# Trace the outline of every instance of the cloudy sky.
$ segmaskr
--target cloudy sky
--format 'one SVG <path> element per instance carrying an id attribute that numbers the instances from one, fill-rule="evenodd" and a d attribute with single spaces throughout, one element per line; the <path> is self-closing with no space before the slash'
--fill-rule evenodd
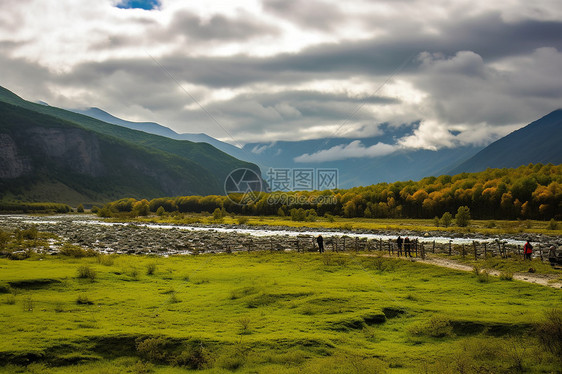
<path id="1" fill-rule="evenodd" d="M 343 136 L 358 139 L 331 151 L 330 157 L 375 157 L 400 147 L 436 149 L 467 144 L 486 144 L 562 106 L 562 7 L 559 0 L 435 0 L 347 0 L 300 0 L 196 1 L 172 0 L 127 1 L 111 0 L 0 0 L 0 84 L 25 98 L 67 108 L 98 107 L 126 120 L 158 122 L 180 132 L 202 132 L 232 143 L 309 139 Z M 400 127 L 408 134 L 390 143 L 364 147 L 359 139 L 379 134 L 390 126 Z M 320 150 L 307 160 L 324 156 L 327 150 Z"/>

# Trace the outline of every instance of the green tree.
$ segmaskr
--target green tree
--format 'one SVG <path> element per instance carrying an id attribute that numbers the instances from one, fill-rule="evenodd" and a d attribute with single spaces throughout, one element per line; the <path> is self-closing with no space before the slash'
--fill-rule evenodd
<path id="1" fill-rule="evenodd" d="M 440 220 L 438 216 L 435 216 L 434 219 L 434 226 L 439 227 Z"/>
<path id="2" fill-rule="evenodd" d="M 79 204 L 77 208 L 77 212 L 82 213 L 84 213 L 84 208 L 82 204 Z"/>
<path id="3" fill-rule="evenodd" d="M 455 221 L 457 226 L 461 227 L 465 227 L 469 225 L 471 217 L 470 216 L 470 209 L 466 206 L 462 206 L 460 207 L 459 207 L 456 215 L 455 216 Z"/>
<path id="4" fill-rule="evenodd" d="M 223 212 L 220 208 L 216 208 L 213 212 L 213 220 L 218 221 L 222 221 L 223 217 Z"/>
<path id="5" fill-rule="evenodd" d="M 10 234 L 9 233 L 2 230 L 0 230 L 0 249 L 4 249 L 10 238 Z"/>
<path id="6" fill-rule="evenodd" d="M 297 208 L 299 209 L 294 208 L 290 210 L 291 220 L 296 221 L 305 221 L 306 219 L 306 211 L 302 208 Z"/>
<path id="7" fill-rule="evenodd" d="M 449 227 L 451 225 L 452 221 L 453 218 L 451 213 L 449 212 L 445 212 L 442 216 L 440 220 L 441 225 L 445 227 Z"/>
<path id="8" fill-rule="evenodd" d="M 157 216 L 161 217 L 162 216 L 164 215 L 165 211 L 164 207 L 162 206 L 160 206 L 156 211 Z"/>

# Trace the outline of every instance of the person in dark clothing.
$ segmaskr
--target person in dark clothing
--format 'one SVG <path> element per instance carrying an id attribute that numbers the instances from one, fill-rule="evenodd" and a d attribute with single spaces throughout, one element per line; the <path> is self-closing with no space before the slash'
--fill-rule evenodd
<path id="1" fill-rule="evenodd" d="M 549 249 L 548 256 L 549 261 L 552 266 L 555 266 L 557 263 L 557 254 L 556 247 L 553 245 L 551 245 Z"/>
<path id="2" fill-rule="evenodd" d="M 320 254 L 324 252 L 324 243 L 322 235 L 319 235 L 316 240 L 318 244 Z"/>
<path id="3" fill-rule="evenodd" d="M 407 257 L 412 257 L 411 252 L 411 245 L 409 237 L 406 237 L 404 240 L 404 256 Z"/>
<path id="4" fill-rule="evenodd" d="M 402 254 L 402 248 L 403 240 L 399 235 L 397 239 L 397 240 L 398 256 L 401 256 Z"/>
<path id="5" fill-rule="evenodd" d="M 533 250 L 532 252 L 533 247 L 530 243 L 528 239 L 523 248 L 524 254 L 524 259 L 529 260 L 531 260 L 532 254 Z"/>

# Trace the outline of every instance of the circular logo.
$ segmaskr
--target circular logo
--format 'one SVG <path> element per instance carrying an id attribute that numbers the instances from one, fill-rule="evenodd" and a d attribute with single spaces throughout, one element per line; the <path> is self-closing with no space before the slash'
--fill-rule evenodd
<path id="1" fill-rule="evenodd" d="M 256 202 L 259 198 L 261 192 L 263 192 L 263 182 L 261 176 L 253 170 L 246 168 L 240 168 L 231 172 L 225 179 L 224 188 L 225 193 L 229 199 L 236 204 L 241 205 L 247 205 Z"/>

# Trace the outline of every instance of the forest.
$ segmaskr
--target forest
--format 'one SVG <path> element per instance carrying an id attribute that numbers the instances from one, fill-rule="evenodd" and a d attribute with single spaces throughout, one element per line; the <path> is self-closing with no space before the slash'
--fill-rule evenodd
<path id="1" fill-rule="evenodd" d="M 133 215 L 146 215 L 152 212 L 211 213 L 218 209 L 226 213 L 253 215 L 294 215 L 296 210 L 305 211 L 317 216 L 329 216 L 379 218 L 427 218 L 440 217 L 447 212 L 455 214 L 461 206 L 469 207 L 471 217 L 475 219 L 515 219 L 562 220 L 562 165 L 529 164 L 515 169 L 490 169 L 476 173 L 463 173 L 452 176 L 427 177 L 417 181 L 401 181 L 393 183 L 381 183 L 369 186 L 335 190 L 261 193 L 243 204 L 239 203 L 242 196 L 229 195 L 187 196 L 141 200 L 126 198 L 106 204 L 103 208 L 94 207 L 93 211 L 104 217 L 117 212 L 129 212 Z"/>

